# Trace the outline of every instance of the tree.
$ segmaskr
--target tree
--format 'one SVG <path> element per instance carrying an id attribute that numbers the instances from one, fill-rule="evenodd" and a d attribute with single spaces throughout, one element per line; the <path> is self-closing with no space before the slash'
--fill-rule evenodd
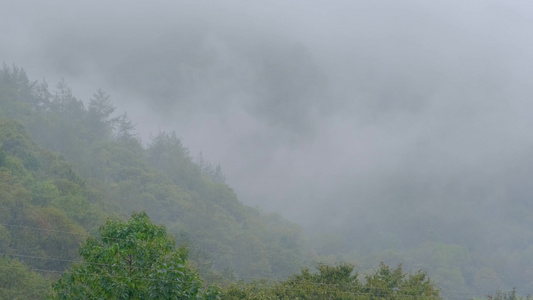
<path id="1" fill-rule="evenodd" d="M 427 274 L 421 271 L 413 274 L 408 274 L 404 273 L 401 265 L 394 269 L 383 263 L 381 263 L 379 270 L 372 275 L 366 277 L 366 283 L 363 289 L 364 293 L 370 295 L 370 299 L 402 299 L 406 297 L 413 297 L 413 299 L 440 299 L 440 291 L 434 285 L 428 277 Z"/>
<path id="2" fill-rule="evenodd" d="M 41 299 L 46 292 L 49 286 L 49 282 L 42 276 L 35 272 L 31 271 L 29 267 L 18 261 L 18 260 L 3 256 L 0 256 L 0 300 L 19 299 Z"/>
<path id="3" fill-rule="evenodd" d="M 52 101 L 52 110 L 56 112 L 61 114 L 66 119 L 73 120 L 77 120 L 82 119 L 86 111 L 84 107 L 83 102 L 79 100 L 73 96 L 71 88 L 67 84 L 63 78 L 56 86 L 56 90 L 53 96 Z"/>
<path id="4" fill-rule="evenodd" d="M 187 148 L 182 145 L 181 141 L 177 136 L 175 132 L 170 133 L 160 132 L 157 136 L 153 137 L 147 151 L 149 163 L 154 167 L 164 172 L 176 184 L 183 188 L 190 190 L 200 190 L 203 184 L 202 182 L 201 171 L 200 167 L 194 163 Z"/>
<path id="5" fill-rule="evenodd" d="M 394 269 L 382 263 L 379 269 L 374 274 L 367 276 L 365 282 L 361 282 L 358 278 L 358 274 L 353 272 L 355 266 L 344 263 L 335 266 L 323 265 L 317 265 L 318 272 L 313 273 L 307 268 L 302 269 L 300 274 L 293 275 L 283 282 L 267 285 L 260 282 L 245 283 L 241 282 L 229 285 L 223 289 L 223 298 L 231 300 L 255 299 L 259 300 L 320 299 L 343 300 L 388 300 L 403 299 L 436 300 L 441 299 L 439 292 L 424 272 L 419 272 L 412 274 L 407 274 L 403 272 L 401 265 Z"/>
<path id="6" fill-rule="evenodd" d="M 79 252 L 83 260 L 79 263 L 72 266 L 71 270 L 65 273 L 53 287 L 52 299 L 205 299 L 218 299 L 218 293 L 216 289 L 210 287 L 206 292 L 202 288 L 202 282 L 197 272 L 191 269 L 187 263 L 187 250 L 183 247 L 175 249 L 174 237 L 167 235 L 165 227 L 154 225 L 145 212 L 140 213 L 133 213 L 131 219 L 127 222 L 109 220 L 98 230 L 102 239 L 89 238 L 81 248 Z"/>
<path id="7" fill-rule="evenodd" d="M 118 122 L 119 118 L 111 118 L 111 116 L 115 110 L 115 108 L 112 103 L 109 95 L 108 95 L 100 89 L 93 95 L 93 96 L 90 100 L 87 113 L 87 123 L 90 129 L 92 129 L 100 138 L 107 137 L 111 134 L 116 122 Z"/>
<path id="8" fill-rule="evenodd" d="M 487 298 L 489 300 L 529 300 L 533 299 L 532 295 L 526 295 L 528 296 L 524 297 L 517 295 L 516 287 L 512 289 L 512 290 L 508 292 L 498 291 L 493 295 L 488 295 Z"/>
<path id="9" fill-rule="evenodd" d="M 317 266 L 318 273 L 311 273 L 309 269 L 305 268 L 301 270 L 301 274 L 294 275 L 283 282 L 275 289 L 276 299 L 333 299 L 357 299 L 361 290 L 361 284 L 358 279 L 358 273 L 353 274 L 354 266 L 350 264 L 343 263 L 335 266 L 331 266 L 323 264 Z"/>
<path id="10" fill-rule="evenodd" d="M 118 117 L 117 120 L 118 125 L 117 132 L 117 138 L 120 140 L 130 140 L 135 138 L 133 132 L 135 128 L 135 124 L 132 122 L 127 113 L 124 113 Z"/>

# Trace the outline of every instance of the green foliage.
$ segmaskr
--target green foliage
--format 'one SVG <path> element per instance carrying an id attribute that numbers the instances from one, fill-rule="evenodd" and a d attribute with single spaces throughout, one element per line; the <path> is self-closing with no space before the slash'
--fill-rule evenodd
<path id="1" fill-rule="evenodd" d="M 0 256 L 0 300 L 25 299 L 42 299 L 47 292 L 49 287 L 49 282 L 44 277 L 37 273 L 30 270 L 27 266 L 15 259 L 11 259 L 6 257 Z"/>
<path id="2" fill-rule="evenodd" d="M 38 208 L 31 205 L 31 193 L 14 177 L 10 175 L 9 170 L 0 169 L 0 218 L 3 225 L 0 231 L 0 248 L 3 253 L 13 254 L 32 267 L 48 270 L 62 270 L 70 264 L 69 260 L 76 257 L 77 248 L 83 237 L 85 230 L 66 215 L 63 211 L 52 207 Z M 41 259 L 45 257 L 55 257 L 60 259 L 53 260 Z"/>
<path id="3" fill-rule="evenodd" d="M 528 295 L 524 297 L 518 295 L 515 287 L 509 292 L 504 292 L 499 290 L 495 292 L 495 294 L 488 295 L 487 298 L 489 300 L 529 300 L 533 299 L 532 295 Z"/>
<path id="4" fill-rule="evenodd" d="M 101 241 L 90 237 L 80 249 L 80 254 L 84 260 L 80 263 L 73 265 L 70 271 L 64 274 L 57 283 L 53 285 L 54 292 L 52 299 L 71 299 L 75 298 L 96 299 L 195 299 L 215 297 L 217 293 L 213 288 L 204 293 L 199 275 L 187 265 L 187 251 L 184 247 L 176 249 L 174 239 L 167 234 L 165 227 L 153 225 L 146 213 L 142 213 L 134 213 L 128 222 L 114 221 L 109 220 L 99 229 Z"/>
<path id="5" fill-rule="evenodd" d="M 87 126 L 93 130 L 95 137 L 107 136 L 111 135 L 112 131 L 118 120 L 118 118 L 112 118 L 112 115 L 115 110 L 115 108 L 110 100 L 110 96 L 108 95 L 100 89 L 93 95 L 93 96 L 90 100 L 87 113 L 86 114 Z"/>
<path id="6" fill-rule="evenodd" d="M 421 299 L 435 299 L 439 297 L 439 291 L 433 284 L 424 272 L 420 271 L 414 274 L 405 274 L 402 269 L 401 265 L 394 269 L 382 263 L 378 271 L 374 274 L 366 277 L 366 282 L 364 290 L 367 293 L 373 298 L 379 299 L 383 298 L 388 299 L 400 299 L 407 295 L 421 297 Z"/>
<path id="7" fill-rule="evenodd" d="M 373 274 L 366 277 L 364 281 L 358 280 L 358 274 L 353 272 L 355 266 L 348 264 L 333 265 L 317 265 L 318 273 L 313 273 L 307 268 L 301 270 L 300 274 L 293 275 L 286 280 L 279 283 L 269 284 L 254 282 L 247 284 L 241 282 L 230 285 L 223 289 L 223 299 L 340 299 L 422 299 L 426 300 L 433 299 L 441 299 L 439 291 L 423 272 L 418 272 L 414 274 L 407 274 L 403 272 L 401 265 L 394 269 L 384 264 Z"/>
<path id="8" fill-rule="evenodd" d="M 32 198 L 32 204 L 39 206 L 45 207 L 50 205 L 53 201 L 61 196 L 60 192 L 56 185 L 51 181 L 41 181 L 35 183 L 31 190 Z"/>
<path id="9" fill-rule="evenodd" d="M 228 285 L 222 289 L 222 299 L 229 300 L 271 300 L 278 299 L 273 292 L 274 283 L 270 282 L 260 281 L 254 281 L 247 283 L 241 281 L 235 282 Z"/>
<path id="10" fill-rule="evenodd" d="M 201 188 L 202 182 L 200 167 L 193 163 L 188 150 L 182 145 L 181 140 L 177 137 L 175 133 L 169 133 L 162 132 L 153 138 L 147 150 L 148 160 L 149 163 L 156 168 L 162 170 L 176 184 L 183 188 L 191 190 L 197 190 Z"/>
<path id="11" fill-rule="evenodd" d="M 49 271 L 63 271 L 77 255 L 77 250 L 86 232 L 83 227 L 90 229 L 92 223 L 103 219 L 102 215 L 94 205 L 90 204 L 86 196 L 88 192 L 83 181 L 62 158 L 40 148 L 32 141 L 22 125 L 18 122 L 0 119 L 0 141 L 2 145 L 3 163 L 0 169 L 0 219 L 2 224 L 0 232 L 0 249 L 2 253 L 18 258 L 21 262 L 33 268 Z"/>
<path id="12" fill-rule="evenodd" d="M 318 273 L 312 273 L 307 269 L 303 269 L 300 274 L 295 275 L 283 282 L 275 288 L 275 294 L 282 299 L 354 299 L 361 291 L 361 284 L 358 280 L 358 274 L 353 274 L 354 266 L 349 264 L 342 264 L 337 266 L 317 265 Z"/>
<path id="13" fill-rule="evenodd" d="M 294 273 L 301 267 L 304 242 L 301 228 L 275 215 L 267 215 L 243 205 L 229 186 L 225 185 L 221 167 L 213 167 L 206 159 L 195 163 L 175 133 L 160 133 L 145 147 L 135 138 L 134 125 L 126 114 L 114 116 L 114 107 L 108 95 L 99 89 L 89 100 L 86 108 L 74 94 L 63 79 L 52 92 L 48 90 L 48 83 L 30 82 L 20 68 L 4 66 L 0 80 L 0 115 L 17 121 L 6 121 L 0 128 L 0 142 L 5 142 L 3 149 L 6 155 L 5 163 L 13 176 L 20 180 L 27 196 L 29 209 L 54 207 L 64 212 L 66 216 L 90 232 L 101 223 L 103 212 L 125 216 L 136 210 L 145 210 L 155 221 L 166 225 L 173 234 L 195 247 L 191 257 L 206 278 L 216 279 L 229 269 L 237 278 L 264 277 L 282 278 Z M 51 151 L 59 152 L 61 156 L 38 148 L 35 143 Z"/>
<path id="14" fill-rule="evenodd" d="M 221 168 L 215 167 L 201 156 L 194 162 L 175 133 L 158 133 L 145 148 L 135 135 L 135 126 L 125 113 L 116 117 L 114 106 L 105 92 L 98 90 L 85 107 L 82 101 L 74 96 L 64 79 L 50 91 L 47 82 L 31 82 L 22 68 L 4 65 L 0 72 L 0 219 L 0 249 L 11 255 L 26 255 L 19 260 L 32 268 L 48 268 L 55 271 L 65 269 L 76 256 L 79 245 L 86 232 L 93 232 L 108 214 L 127 216 L 134 210 L 145 210 L 156 222 L 165 224 L 170 232 L 191 246 L 191 260 L 207 281 L 226 282 L 231 279 L 267 277 L 271 279 L 285 278 L 298 271 L 304 263 L 305 242 L 301 228 L 274 214 L 266 214 L 242 204 L 229 186 L 225 184 Z M 320 257 L 309 251 L 306 258 L 315 261 L 325 260 L 331 263 L 352 257 L 369 269 L 382 260 L 394 265 L 400 262 L 412 269 L 424 268 L 445 292 L 485 295 L 492 290 L 516 284 L 527 291 L 533 290 L 530 263 L 533 259 L 533 247 L 527 247 L 533 236 L 528 228 L 509 227 L 509 245 L 519 240 L 524 246 L 512 251 L 503 241 L 497 249 L 506 257 L 505 262 L 487 248 L 475 247 L 466 238 L 466 231 L 475 232 L 474 226 L 461 226 L 462 231 L 453 233 L 463 237 L 463 244 L 455 244 L 439 230 L 436 222 L 428 241 L 422 239 L 425 228 L 411 227 L 412 237 L 401 236 L 397 231 L 384 228 L 348 228 L 351 232 L 318 236 L 314 245 Z M 513 209 L 521 213 L 520 223 L 529 222 L 532 212 L 527 205 L 512 205 Z M 404 212 L 398 207 L 389 207 L 405 219 L 431 218 L 425 215 L 409 217 L 409 205 Z M 496 229 L 498 224 L 488 220 L 486 230 Z M 264 289 L 255 287 L 256 295 L 260 295 Z M 338 253 L 355 249 L 358 253 Z M 60 257 L 67 261 L 46 259 Z"/>

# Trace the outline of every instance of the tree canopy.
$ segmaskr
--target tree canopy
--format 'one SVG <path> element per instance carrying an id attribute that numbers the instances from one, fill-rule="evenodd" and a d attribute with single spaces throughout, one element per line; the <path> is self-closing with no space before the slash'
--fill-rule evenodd
<path id="1" fill-rule="evenodd" d="M 109 220 L 99 228 L 100 239 L 91 237 L 83 244 L 79 251 L 82 261 L 73 265 L 69 271 L 65 273 L 53 287 L 52 299 L 205 299 L 217 299 L 217 290 L 210 288 L 204 291 L 199 274 L 187 264 L 187 251 L 185 247 L 176 248 L 173 237 L 168 235 L 164 226 L 158 226 L 152 223 L 146 213 L 133 213 L 129 222 Z"/>
<path id="2" fill-rule="evenodd" d="M 1 295 L 17 295 L 18 286 L 34 287 L 33 295 L 43 295 L 40 284 L 53 281 L 78 258 L 78 248 L 88 234 L 95 234 L 99 225 L 109 216 L 127 217 L 134 211 L 145 211 L 157 224 L 164 224 L 180 243 L 185 241 L 191 250 L 189 260 L 206 282 L 226 283 L 233 280 L 283 280 L 286 288 L 289 283 L 305 287 L 304 277 L 321 283 L 329 270 L 340 276 L 332 265 L 340 261 L 356 262 L 365 275 L 381 261 L 409 269 L 425 269 L 442 291 L 442 297 L 485 295 L 517 285 L 521 293 L 533 291 L 531 264 L 533 256 L 532 207 L 524 202 L 511 206 L 514 213 L 509 215 L 518 222 L 502 224 L 498 219 L 474 220 L 469 223 L 453 224 L 443 219 L 431 220 L 435 228 L 461 226 L 459 231 L 429 229 L 421 226 L 412 227 L 414 220 L 431 219 L 430 214 L 413 215 L 408 206 L 386 206 L 385 210 L 394 210 L 398 218 L 398 230 L 381 227 L 346 227 L 335 233 L 321 232 L 305 237 L 301 228 L 277 214 L 267 214 L 243 204 L 225 181 L 221 166 L 210 163 L 201 153 L 195 161 L 176 133 L 159 132 L 149 141 L 141 142 L 135 132 L 135 126 L 126 113 L 116 114 L 110 96 L 100 90 L 84 102 L 75 96 L 64 80 L 50 89 L 47 83 L 29 80 L 23 68 L 4 65 L 0 70 L 0 250 L 4 259 L 0 267 L 9 268 L 17 263 L 26 267 L 31 276 L 14 276 L 18 282 L 4 285 Z M 489 244 L 474 242 L 466 238 L 483 228 L 487 230 L 509 228 L 495 236 L 496 243 Z M 369 293 L 372 289 L 360 290 L 354 282 L 343 284 L 335 283 L 335 288 L 351 287 L 342 293 Z M 318 262 L 324 263 L 318 273 L 311 272 L 294 275 L 304 266 L 313 266 Z M 264 289 L 258 286 L 248 286 L 257 298 Z M 401 285 L 395 288 L 407 290 L 408 283 L 404 278 Z M 441 235 L 443 231 L 453 232 L 453 237 Z M 388 271 L 393 275 L 402 273 L 393 268 Z M 295 292 L 287 287 L 285 295 Z M 378 279 L 373 285 L 386 284 Z M 401 234 L 407 227 L 409 235 Z M 23 278 L 36 278 L 30 282 Z"/>
<path id="3" fill-rule="evenodd" d="M 255 299 L 259 300 L 302 299 L 360 300 L 385 299 L 391 300 L 402 299 L 436 300 L 441 298 L 439 290 L 428 277 L 426 273 L 420 271 L 412 274 L 404 272 L 401 265 L 394 268 L 382 263 L 377 271 L 365 277 L 365 280 L 360 280 L 358 274 L 354 272 L 354 265 L 344 263 L 332 266 L 323 264 L 317 266 L 317 272 L 312 272 L 307 268 L 302 269 L 300 274 L 293 275 L 284 281 L 269 286 L 260 282 L 232 284 L 223 290 L 223 298 L 233 300 Z"/>

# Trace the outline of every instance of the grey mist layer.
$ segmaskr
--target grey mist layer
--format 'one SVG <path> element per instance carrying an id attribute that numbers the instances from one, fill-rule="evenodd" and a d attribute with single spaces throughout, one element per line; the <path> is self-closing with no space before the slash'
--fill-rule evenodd
<path id="1" fill-rule="evenodd" d="M 420 240 L 436 232 L 442 240 L 459 242 L 463 239 L 475 239 L 490 247 L 495 228 L 477 228 L 484 217 L 507 221 L 510 227 L 530 217 L 521 215 L 521 207 L 532 205 L 533 151 L 533 5 L 528 1 L 202 1 L 92 1 L 80 3 L 69 1 L 2 1 L 0 12 L 0 59 L 23 66 L 33 79 L 46 76 L 51 85 L 63 76 L 84 101 L 99 88 L 109 93 L 121 112 L 127 110 L 144 140 L 161 130 L 175 131 L 194 156 L 201 151 L 213 164 L 220 162 L 230 184 L 243 202 L 280 213 L 309 230 L 321 230 L 355 237 L 378 231 L 403 232 L 403 243 Z M 467 229 L 459 234 L 457 228 Z"/>

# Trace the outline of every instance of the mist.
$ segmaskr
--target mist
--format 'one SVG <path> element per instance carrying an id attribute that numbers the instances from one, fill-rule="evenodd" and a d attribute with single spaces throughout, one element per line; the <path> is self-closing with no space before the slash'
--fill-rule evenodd
<path id="1" fill-rule="evenodd" d="M 23 66 L 32 78 L 45 78 L 51 85 L 65 77 L 75 94 L 86 100 L 100 87 L 110 95 L 120 111 L 126 111 L 136 124 L 139 137 L 146 141 L 159 131 L 175 131 L 194 157 L 200 152 L 214 164 L 220 163 L 229 183 L 244 203 L 281 214 L 311 232 L 334 232 L 344 235 L 361 236 L 380 229 L 405 233 L 404 243 L 420 241 L 435 229 L 444 241 L 460 242 L 464 239 L 479 239 L 480 245 L 490 246 L 492 228 L 486 227 L 474 235 L 453 233 L 456 226 L 474 228 L 484 216 L 509 221 L 509 227 L 526 216 L 520 215 L 520 205 L 527 205 L 533 193 L 529 179 L 533 174 L 532 100 L 533 57 L 533 5 L 525 1 L 434 1 L 270 1 L 263 3 L 244 1 L 153 1 L 149 3 L 105 2 L 72 3 L 67 1 L 39 3 L 4 1 L 1 15 L 0 56 L 5 63 Z M 356 247 L 354 240 L 345 247 Z"/>

